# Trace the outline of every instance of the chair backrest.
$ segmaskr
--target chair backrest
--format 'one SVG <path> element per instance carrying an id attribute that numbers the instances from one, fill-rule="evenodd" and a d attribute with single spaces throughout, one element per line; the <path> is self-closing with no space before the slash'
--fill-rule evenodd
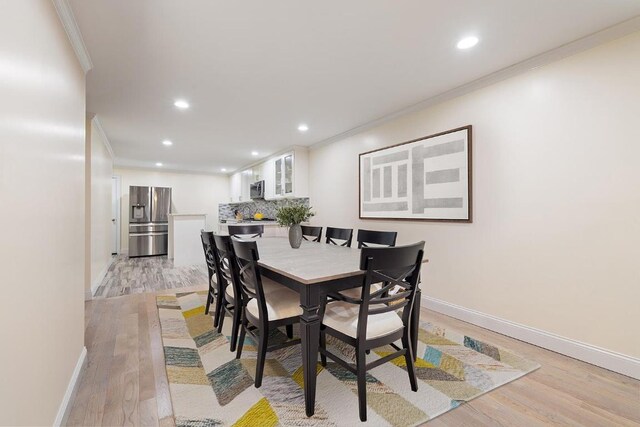
<path id="1" fill-rule="evenodd" d="M 351 247 L 353 233 L 353 229 L 346 229 L 330 227 L 327 227 L 326 234 L 326 243 L 349 247 Z M 344 243 L 341 244 L 335 241 L 336 240 L 344 240 Z"/>
<path id="2" fill-rule="evenodd" d="M 260 268 L 258 264 L 259 256 L 257 245 L 255 241 L 241 241 L 236 239 L 232 239 L 232 243 L 236 258 L 237 276 L 241 291 L 246 301 L 251 298 L 255 298 L 258 304 L 259 316 L 261 322 L 268 322 L 268 315 L 260 271 Z"/>
<path id="3" fill-rule="evenodd" d="M 235 299 L 239 301 L 240 292 L 235 270 L 233 267 L 236 262 L 230 236 L 214 234 L 213 236 L 215 249 L 217 257 L 218 273 L 219 289 L 221 293 L 220 297 L 223 297 L 227 286 L 231 286 L 233 287 Z"/>
<path id="4" fill-rule="evenodd" d="M 303 238 L 304 239 L 308 241 L 319 242 L 321 241 L 322 231 L 322 227 L 308 226 L 301 225 L 302 232 Z M 313 238 L 308 238 L 308 237 L 312 237 Z"/>
<path id="5" fill-rule="evenodd" d="M 381 231 L 367 230 L 359 229 L 357 235 L 358 248 L 367 247 L 371 245 L 375 245 L 391 247 L 395 246 L 397 236 L 397 232 Z"/>
<path id="6" fill-rule="evenodd" d="M 264 226 L 257 224 L 244 224 L 242 225 L 229 225 L 228 227 L 229 235 L 233 237 L 247 237 L 252 238 L 261 237 L 264 232 Z"/>
<path id="7" fill-rule="evenodd" d="M 365 337 L 368 316 L 401 309 L 403 310 L 401 317 L 404 325 L 408 326 L 419 280 L 420 271 L 424 252 L 424 240 L 411 245 L 383 248 L 362 248 L 360 264 L 360 269 L 365 271 L 365 277 L 363 283 L 357 337 Z M 371 293 L 371 284 L 383 282 L 381 290 Z M 388 294 L 395 286 L 398 290 L 395 294 Z"/>
<path id="8" fill-rule="evenodd" d="M 216 259 L 216 255 L 213 240 L 213 232 L 208 232 L 201 229 L 201 239 L 203 247 L 204 252 L 205 260 L 207 267 L 209 279 L 209 286 L 211 286 L 212 276 L 217 273 Z"/>

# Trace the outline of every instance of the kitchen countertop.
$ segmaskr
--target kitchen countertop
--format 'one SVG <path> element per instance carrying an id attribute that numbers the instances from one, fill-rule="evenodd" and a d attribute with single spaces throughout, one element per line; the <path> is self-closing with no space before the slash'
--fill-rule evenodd
<path id="1" fill-rule="evenodd" d="M 226 222 L 220 222 L 220 224 L 225 225 L 229 225 L 229 224 L 233 225 L 240 224 L 252 224 L 273 225 L 278 225 L 277 221 L 254 220 L 246 220 L 238 221 L 234 219 L 230 220 L 226 220 Z"/>

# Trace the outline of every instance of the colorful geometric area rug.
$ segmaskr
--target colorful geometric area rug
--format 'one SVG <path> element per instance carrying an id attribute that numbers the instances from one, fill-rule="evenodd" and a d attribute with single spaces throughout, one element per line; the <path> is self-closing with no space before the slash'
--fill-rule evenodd
<path id="1" fill-rule="evenodd" d="M 373 426 L 409 426 L 421 424 L 474 398 L 537 369 L 539 365 L 516 355 L 509 351 L 426 322 L 421 322 L 416 367 L 419 391 L 412 393 L 403 357 L 370 370 L 367 375 L 368 422 L 359 422 L 356 379 L 353 374 L 329 359 L 326 369 L 318 363 L 318 369 L 315 416 L 309 418 L 305 416 L 300 345 L 293 346 L 267 353 L 262 386 L 258 389 L 254 387 L 257 348 L 249 336 L 245 342 L 242 359 L 237 360 L 229 348 L 231 318 L 226 318 L 221 335 L 214 329 L 212 317 L 204 314 L 207 291 L 157 296 L 157 304 L 161 325 L 166 367 L 176 426 L 342 426 L 367 424 Z M 329 337 L 327 344 L 333 352 L 353 361 L 353 351 L 351 347 Z M 383 357 L 393 351 L 390 347 L 377 349 L 367 356 L 368 361 Z M 287 339 L 283 331 L 275 330 L 270 337 L 270 344 Z"/>

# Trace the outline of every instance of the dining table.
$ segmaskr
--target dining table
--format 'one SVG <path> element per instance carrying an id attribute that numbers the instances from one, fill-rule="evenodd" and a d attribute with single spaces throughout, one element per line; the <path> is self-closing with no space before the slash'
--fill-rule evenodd
<path id="1" fill-rule="evenodd" d="M 261 274 L 299 293 L 302 312 L 300 319 L 300 329 L 305 407 L 306 415 L 310 417 L 315 413 L 316 381 L 321 320 L 319 314 L 321 302 L 330 293 L 362 286 L 365 273 L 360 267 L 360 249 L 304 240 L 299 248 L 293 249 L 287 238 L 263 237 L 256 240 L 259 253 L 258 263 L 261 268 Z M 412 313 L 410 328 L 412 348 L 416 350 L 420 305 L 420 289 L 418 288 Z"/>

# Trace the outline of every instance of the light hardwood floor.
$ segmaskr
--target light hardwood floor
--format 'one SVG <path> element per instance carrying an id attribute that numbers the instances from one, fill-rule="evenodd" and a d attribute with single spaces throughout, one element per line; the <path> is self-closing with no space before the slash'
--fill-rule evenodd
<path id="1" fill-rule="evenodd" d="M 428 426 L 534 426 L 541 425 L 630 426 L 640 426 L 640 381 L 504 336 L 440 314 L 422 309 L 423 319 L 512 350 L 543 365 L 537 371 L 486 394 L 429 422 Z M 88 426 L 97 425 L 174 425 L 154 293 L 150 293 L 86 301 L 86 326 L 85 341 L 88 351 L 88 364 L 80 382 L 79 389 L 68 419 L 68 425 Z"/>

